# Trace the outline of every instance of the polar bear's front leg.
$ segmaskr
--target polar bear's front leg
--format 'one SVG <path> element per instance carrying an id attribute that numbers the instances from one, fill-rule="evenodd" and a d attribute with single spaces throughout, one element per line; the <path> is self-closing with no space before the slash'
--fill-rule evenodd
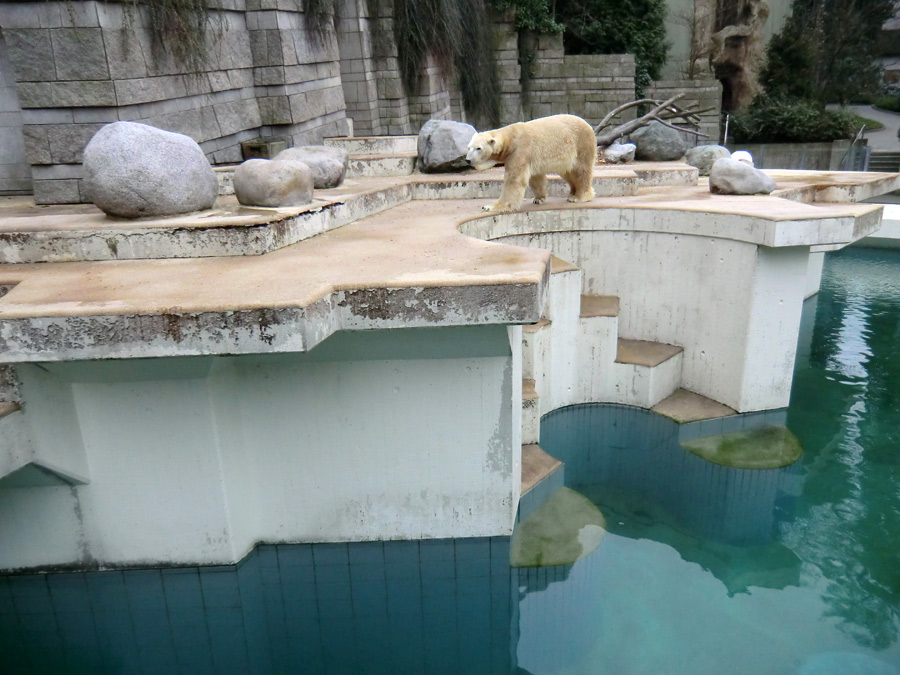
<path id="1" fill-rule="evenodd" d="M 547 197 L 547 193 L 546 188 L 547 184 L 546 175 L 542 174 L 531 176 L 529 183 L 534 195 L 533 204 L 540 204 L 544 203 Z"/>
<path id="2" fill-rule="evenodd" d="M 506 164 L 503 189 L 500 199 L 492 205 L 483 207 L 485 211 L 494 212 L 509 212 L 518 210 L 524 197 L 529 179 L 528 175 L 525 171 L 517 170 L 514 165 Z"/>

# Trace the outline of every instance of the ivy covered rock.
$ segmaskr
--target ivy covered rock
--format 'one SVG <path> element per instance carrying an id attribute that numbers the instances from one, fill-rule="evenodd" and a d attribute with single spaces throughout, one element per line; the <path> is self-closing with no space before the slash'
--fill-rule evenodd
<path id="1" fill-rule="evenodd" d="M 88 143 L 83 156 L 83 185 L 89 199 L 99 208 L 109 215 L 128 218 L 174 215 L 211 208 L 218 195 L 218 179 L 200 147 L 191 137 L 134 122 L 115 122 L 101 128 Z"/>

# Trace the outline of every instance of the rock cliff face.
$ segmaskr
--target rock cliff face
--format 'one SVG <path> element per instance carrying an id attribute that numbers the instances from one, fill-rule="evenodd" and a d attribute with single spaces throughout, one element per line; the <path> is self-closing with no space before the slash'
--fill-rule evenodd
<path id="1" fill-rule="evenodd" d="M 765 43 L 764 28 L 769 15 L 769 6 L 766 0 L 719 0 L 716 16 L 716 31 L 711 37 L 711 51 L 710 58 L 716 77 L 723 84 L 723 111 L 735 110 L 747 105 L 760 90 L 758 78 L 765 60 Z"/>

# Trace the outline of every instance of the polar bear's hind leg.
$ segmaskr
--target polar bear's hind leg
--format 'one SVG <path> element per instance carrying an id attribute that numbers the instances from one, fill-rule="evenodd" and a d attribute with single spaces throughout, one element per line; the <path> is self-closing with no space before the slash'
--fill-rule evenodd
<path id="1" fill-rule="evenodd" d="M 581 168 L 574 168 L 562 177 L 570 184 L 570 195 L 567 201 L 572 202 L 582 202 L 591 201 L 595 196 L 591 183 L 592 183 L 593 173 L 591 170 L 587 171 Z"/>
<path id="2" fill-rule="evenodd" d="M 529 183 L 534 195 L 534 204 L 541 204 L 545 202 L 547 197 L 546 187 L 547 183 L 546 175 L 542 174 L 535 174 L 529 179 Z"/>

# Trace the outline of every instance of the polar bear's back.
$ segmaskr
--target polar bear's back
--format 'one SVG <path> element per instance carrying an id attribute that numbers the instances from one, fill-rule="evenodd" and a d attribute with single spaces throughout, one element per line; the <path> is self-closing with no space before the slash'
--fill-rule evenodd
<path id="1" fill-rule="evenodd" d="M 565 174 L 578 164 L 593 165 L 596 159 L 596 140 L 593 130 L 585 120 L 574 115 L 560 114 L 511 125 L 517 151 L 527 151 L 532 174 L 543 173 Z"/>

